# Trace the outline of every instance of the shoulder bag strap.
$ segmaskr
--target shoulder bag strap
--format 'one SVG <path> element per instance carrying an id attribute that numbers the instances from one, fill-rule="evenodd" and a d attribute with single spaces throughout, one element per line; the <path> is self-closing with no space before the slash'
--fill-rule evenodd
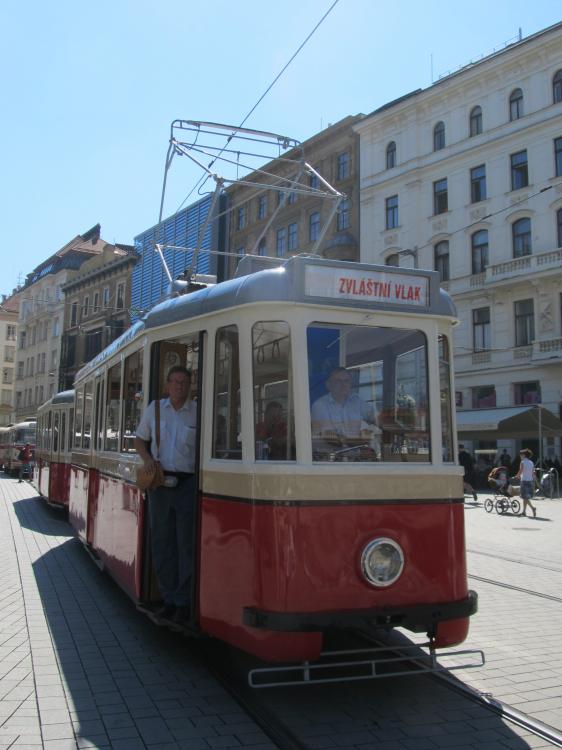
<path id="1" fill-rule="evenodd" d="M 157 456 L 157 460 L 160 461 L 160 400 L 159 398 L 155 400 L 155 424 L 156 436 Z"/>

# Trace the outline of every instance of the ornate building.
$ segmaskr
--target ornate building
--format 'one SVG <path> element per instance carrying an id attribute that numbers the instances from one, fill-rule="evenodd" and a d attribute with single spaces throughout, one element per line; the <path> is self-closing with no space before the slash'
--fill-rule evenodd
<path id="1" fill-rule="evenodd" d="M 486 410 L 540 404 L 561 417 L 562 396 L 562 24 L 557 24 L 472 64 L 422 90 L 418 90 L 376 110 L 355 126 L 361 144 L 361 248 L 364 261 L 436 269 L 457 305 L 460 322 L 455 335 L 455 365 L 459 431 L 470 438 L 472 449 L 518 449 L 521 439 L 494 440 L 480 434 L 476 421 L 468 419 L 465 410 Z M 560 442 L 555 433 L 541 433 L 540 418 L 530 422 L 523 442 L 547 457 L 560 456 Z"/>
<path id="2" fill-rule="evenodd" d="M 16 293 L 9 297 L 4 296 L 0 304 L 0 372 L 2 372 L 0 390 L 0 426 L 5 426 L 14 421 L 14 397 L 16 355 L 18 321 L 19 305 L 19 299 Z"/>

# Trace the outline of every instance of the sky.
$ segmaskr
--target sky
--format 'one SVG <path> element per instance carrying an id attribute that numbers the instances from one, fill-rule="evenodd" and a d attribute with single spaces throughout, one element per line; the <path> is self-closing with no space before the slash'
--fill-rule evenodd
<path id="1" fill-rule="evenodd" d="M 127 244 L 158 221 L 165 157 L 173 119 L 188 119 L 239 125 L 324 15 L 330 12 L 244 125 L 252 128 L 276 132 L 302 141 L 347 115 L 368 112 L 413 90 L 430 86 L 434 80 L 515 40 L 520 32 L 526 37 L 562 20 L 561 0 L 474 0 L 470 3 L 404 0 L 285 0 L 275 3 L 264 0 L 96 0 L 95 4 L 68 0 L 4 0 L 0 3 L 2 110 L 0 127 L 0 218 L 3 234 L 0 269 L 0 293 L 9 294 L 37 266 L 79 234 L 100 223 L 103 240 Z M 200 174 L 187 159 L 176 159 L 170 171 L 163 216 L 175 213 L 192 190 Z"/>

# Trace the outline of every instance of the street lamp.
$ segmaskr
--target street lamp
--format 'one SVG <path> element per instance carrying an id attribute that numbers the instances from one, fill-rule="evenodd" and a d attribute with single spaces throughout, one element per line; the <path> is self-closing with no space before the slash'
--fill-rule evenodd
<path id="1" fill-rule="evenodd" d="M 414 268 L 417 269 L 418 267 L 418 249 L 415 245 L 413 249 L 406 248 L 402 250 L 396 251 L 396 255 L 400 256 L 401 255 L 412 257 L 414 261 Z"/>

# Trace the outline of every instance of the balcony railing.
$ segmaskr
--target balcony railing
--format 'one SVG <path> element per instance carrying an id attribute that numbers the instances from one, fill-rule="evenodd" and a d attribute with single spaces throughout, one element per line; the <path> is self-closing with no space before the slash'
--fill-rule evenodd
<path id="1" fill-rule="evenodd" d="M 553 269 L 560 270 L 562 266 L 562 247 L 542 253 L 529 255 L 488 266 L 485 271 L 480 273 L 453 279 L 449 281 L 448 290 L 450 294 L 456 294 L 493 284 L 504 280 L 522 277 L 528 280 L 529 274 L 540 273 Z"/>

